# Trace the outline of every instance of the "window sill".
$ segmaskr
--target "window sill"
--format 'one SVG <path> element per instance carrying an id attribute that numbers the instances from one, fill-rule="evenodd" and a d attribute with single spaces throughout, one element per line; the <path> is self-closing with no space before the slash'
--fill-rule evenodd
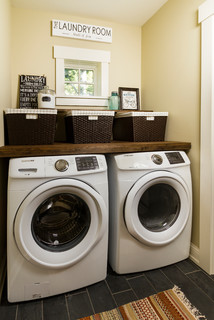
<path id="1" fill-rule="evenodd" d="M 56 96 L 55 102 L 56 104 L 56 106 L 91 106 L 104 107 L 108 107 L 108 97 L 95 96 L 91 97 L 69 97 L 65 96 L 61 97 L 60 96 Z"/>

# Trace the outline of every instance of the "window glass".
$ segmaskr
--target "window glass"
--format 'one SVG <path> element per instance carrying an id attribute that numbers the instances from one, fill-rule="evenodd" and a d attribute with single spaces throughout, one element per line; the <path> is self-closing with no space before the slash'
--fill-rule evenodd
<path id="1" fill-rule="evenodd" d="M 79 70 L 77 69 L 65 68 L 65 81 L 78 82 L 79 80 Z"/>
<path id="2" fill-rule="evenodd" d="M 147 229 L 154 232 L 158 232 L 166 230 L 174 224 L 178 217 L 180 210 L 180 199 L 178 194 L 176 190 L 171 186 L 167 184 L 160 183 L 152 186 L 145 191 L 141 197 L 138 206 L 138 213 L 139 219 L 143 226 Z"/>
<path id="3" fill-rule="evenodd" d="M 79 90 L 78 89 L 78 84 L 75 84 L 65 83 L 65 94 L 68 95 L 74 96 L 78 95 Z"/>
<path id="4" fill-rule="evenodd" d="M 93 85 L 89 85 L 81 84 L 80 87 L 80 95 L 85 96 L 93 96 L 94 94 L 94 87 Z"/>
<path id="5" fill-rule="evenodd" d="M 95 94 L 95 78 L 96 66 L 94 66 L 90 68 L 87 66 L 85 68 L 81 66 L 71 67 L 66 66 L 65 68 L 64 77 L 64 87 L 65 93 L 66 95 L 75 96 L 94 96 Z"/>
<path id="6" fill-rule="evenodd" d="M 94 71 L 92 70 L 87 70 L 81 69 L 80 72 L 80 82 L 90 83 L 94 83 Z"/>

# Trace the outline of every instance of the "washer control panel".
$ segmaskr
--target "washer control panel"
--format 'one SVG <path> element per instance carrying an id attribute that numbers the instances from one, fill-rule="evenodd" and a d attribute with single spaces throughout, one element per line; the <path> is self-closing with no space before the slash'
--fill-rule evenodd
<path id="1" fill-rule="evenodd" d="M 85 157 L 77 157 L 75 158 L 76 162 L 77 169 L 78 171 L 91 170 L 99 169 L 99 166 L 98 161 L 96 156 L 87 156 Z"/>
<path id="2" fill-rule="evenodd" d="M 96 172 L 102 172 L 107 171 L 107 167 L 106 160 L 104 155 L 94 155 L 89 154 L 85 155 L 74 155 L 52 156 L 43 157 L 23 158 L 10 159 L 9 172 L 9 176 L 16 178 L 29 178 L 33 177 L 37 178 L 54 177 L 77 176 L 80 175 L 92 174 Z"/>

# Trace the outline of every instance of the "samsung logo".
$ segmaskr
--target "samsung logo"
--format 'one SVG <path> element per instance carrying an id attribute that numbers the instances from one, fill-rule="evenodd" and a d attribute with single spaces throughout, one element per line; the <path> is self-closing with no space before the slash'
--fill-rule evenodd
<path id="1" fill-rule="evenodd" d="M 34 162 L 34 159 L 24 159 L 20 161 L 23 163 L 30 162 Z"/>

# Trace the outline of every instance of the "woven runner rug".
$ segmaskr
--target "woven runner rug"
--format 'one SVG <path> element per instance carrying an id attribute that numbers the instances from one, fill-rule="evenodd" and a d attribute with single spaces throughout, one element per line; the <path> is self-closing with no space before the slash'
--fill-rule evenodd
<path id="1" fill-rule="evenodd" d="M 79 319 L 80 320 L 202 320 L 206 319 L 190 302 L 179 288 L 176 285 L 174 288 L 159 293 L 140 300 L 135 301 L 121 306 L 112 310 Z"/>

